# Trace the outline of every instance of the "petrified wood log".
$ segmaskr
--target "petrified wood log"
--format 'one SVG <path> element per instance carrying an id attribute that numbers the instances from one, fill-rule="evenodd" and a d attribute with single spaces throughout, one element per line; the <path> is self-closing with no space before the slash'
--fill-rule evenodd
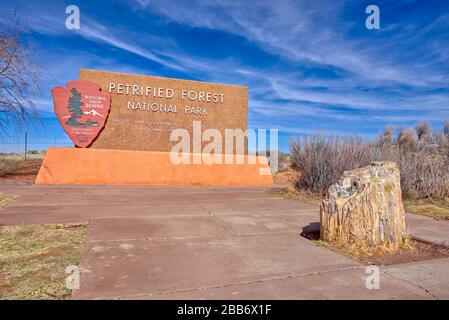
<path id="1" fill-rule="evenodd" d="M 372 247 L 387 245 L 394 249 L 399 248 L 406 236 L 405 214 L 401 197 L 400 174 L 398 166 L 392 162 L 374 162 L 369 166 L 345 172 L 340 181 L 330 187 L 328 199 L 322 201 L 320 212 L 321 225 L 320 230 L 320 236 L 322 240 L 343 245 L 354 244 Z"/>

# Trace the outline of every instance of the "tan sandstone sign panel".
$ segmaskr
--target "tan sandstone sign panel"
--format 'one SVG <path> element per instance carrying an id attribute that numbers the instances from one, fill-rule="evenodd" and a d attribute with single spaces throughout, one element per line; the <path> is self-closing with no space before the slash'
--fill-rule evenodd
<path id="1" fill-rule="evenodd" d="M 225 136 L 224 129 L 237 129 L 246 130 L 248 121 L 248 87 L 212 83 L 132 74 L 119 73 L 85 69 L 80 69 L 80 79 L 93 81 L 99 85 L 102 91 L 110 93 L 111 99 L 111 109 L 104 128 L 92 144 L 90 148 L 108 149 L 159 151 L 170 151 L 176 141 L 170 141 L 170 134 L 175 129 L 187 129 L 193 141 L 193 121 L 201 121 L 201 131 L 212 128 L 220 130 L 221 134 Z"/>

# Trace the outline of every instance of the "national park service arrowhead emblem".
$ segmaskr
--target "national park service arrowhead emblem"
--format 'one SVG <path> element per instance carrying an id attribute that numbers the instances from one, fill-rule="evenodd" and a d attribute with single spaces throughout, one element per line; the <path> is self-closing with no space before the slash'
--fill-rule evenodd
<path id="1" fill-rule="evenodd" d="M 100 86 L 93 82 L 85 80 L 74 80 L 67 82 L 67 87 L 57 86 L 51 90 L 53 96 L 54 106 L 54 110 L 62 127 L 77 147 L 87 148 L 98 135 L 104 126 L 110 110 L 110 94 L 106 92 L 102 92 Z"/>

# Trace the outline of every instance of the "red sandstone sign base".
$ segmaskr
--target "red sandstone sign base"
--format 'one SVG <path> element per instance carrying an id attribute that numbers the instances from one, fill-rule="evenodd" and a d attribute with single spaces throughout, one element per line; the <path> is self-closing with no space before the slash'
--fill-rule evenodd
<path id="1" fill-rule="evenodd" d="M 273 182 L 271 175 L 262 175 L 261 170 L 265 173 L 269 172 L 269 166 L 265 157 L 258 157 L 253 165 L 248 163 L 249 157 L 255 156 L 244 156 L 244 164 L 191 164 L 172 164 L 169 152 L 137 151 L 101 149 L 61 148 L 49 148 L 47 152 L 35 182 L 37 184 L 79 184 L 112 185 L 203 185 L 226 186 L 271 186 Z"/>

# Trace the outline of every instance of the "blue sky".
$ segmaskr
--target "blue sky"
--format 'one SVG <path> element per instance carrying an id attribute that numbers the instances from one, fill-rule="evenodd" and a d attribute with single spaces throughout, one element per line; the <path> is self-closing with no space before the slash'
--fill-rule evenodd
<path id="1" fill-rule="evenodd" d="M 0 15 L 0 24 L 8 24 L 13 10 L 27 29 L 24 40 L 35 51 L 35 58 L 42 67 L 42 94 L 35 96 L 34 100 L 42 115 L 45 127 L 31 132 L 32 139 L 57 139 L 68 141 L 52 113 L 51 87 L 64 84 L 67 80 L 76 79 L 80 68 L 89 68 L 244 85 L 249 87 L 249 127 L 254 128 L 278 128 L 280 132 L 280 148 L 286 151 L 289 138 L 322 130 L 344 135 L 356 134 L 362 137 L 374 137 L 387 125 L 393 125 L 398 129 L 426 120 L 435 128 L 441 127 L 445 119 L 449 119 L 449 1 L 442 0 L 422 1 L 405 0 L 385 1 L 330 1 L 326 0 L 280 1 L 186 1 L 119 0 L 111 1 L 4 1 Z M 381 30 L 367 30 L 365 26 L 365 8 L 371 4 L 379 5 L 381 13 Z M 65 29 L 66 5 L 77 4 L 81 12 L 81 30 L 69 30 Z"/>

